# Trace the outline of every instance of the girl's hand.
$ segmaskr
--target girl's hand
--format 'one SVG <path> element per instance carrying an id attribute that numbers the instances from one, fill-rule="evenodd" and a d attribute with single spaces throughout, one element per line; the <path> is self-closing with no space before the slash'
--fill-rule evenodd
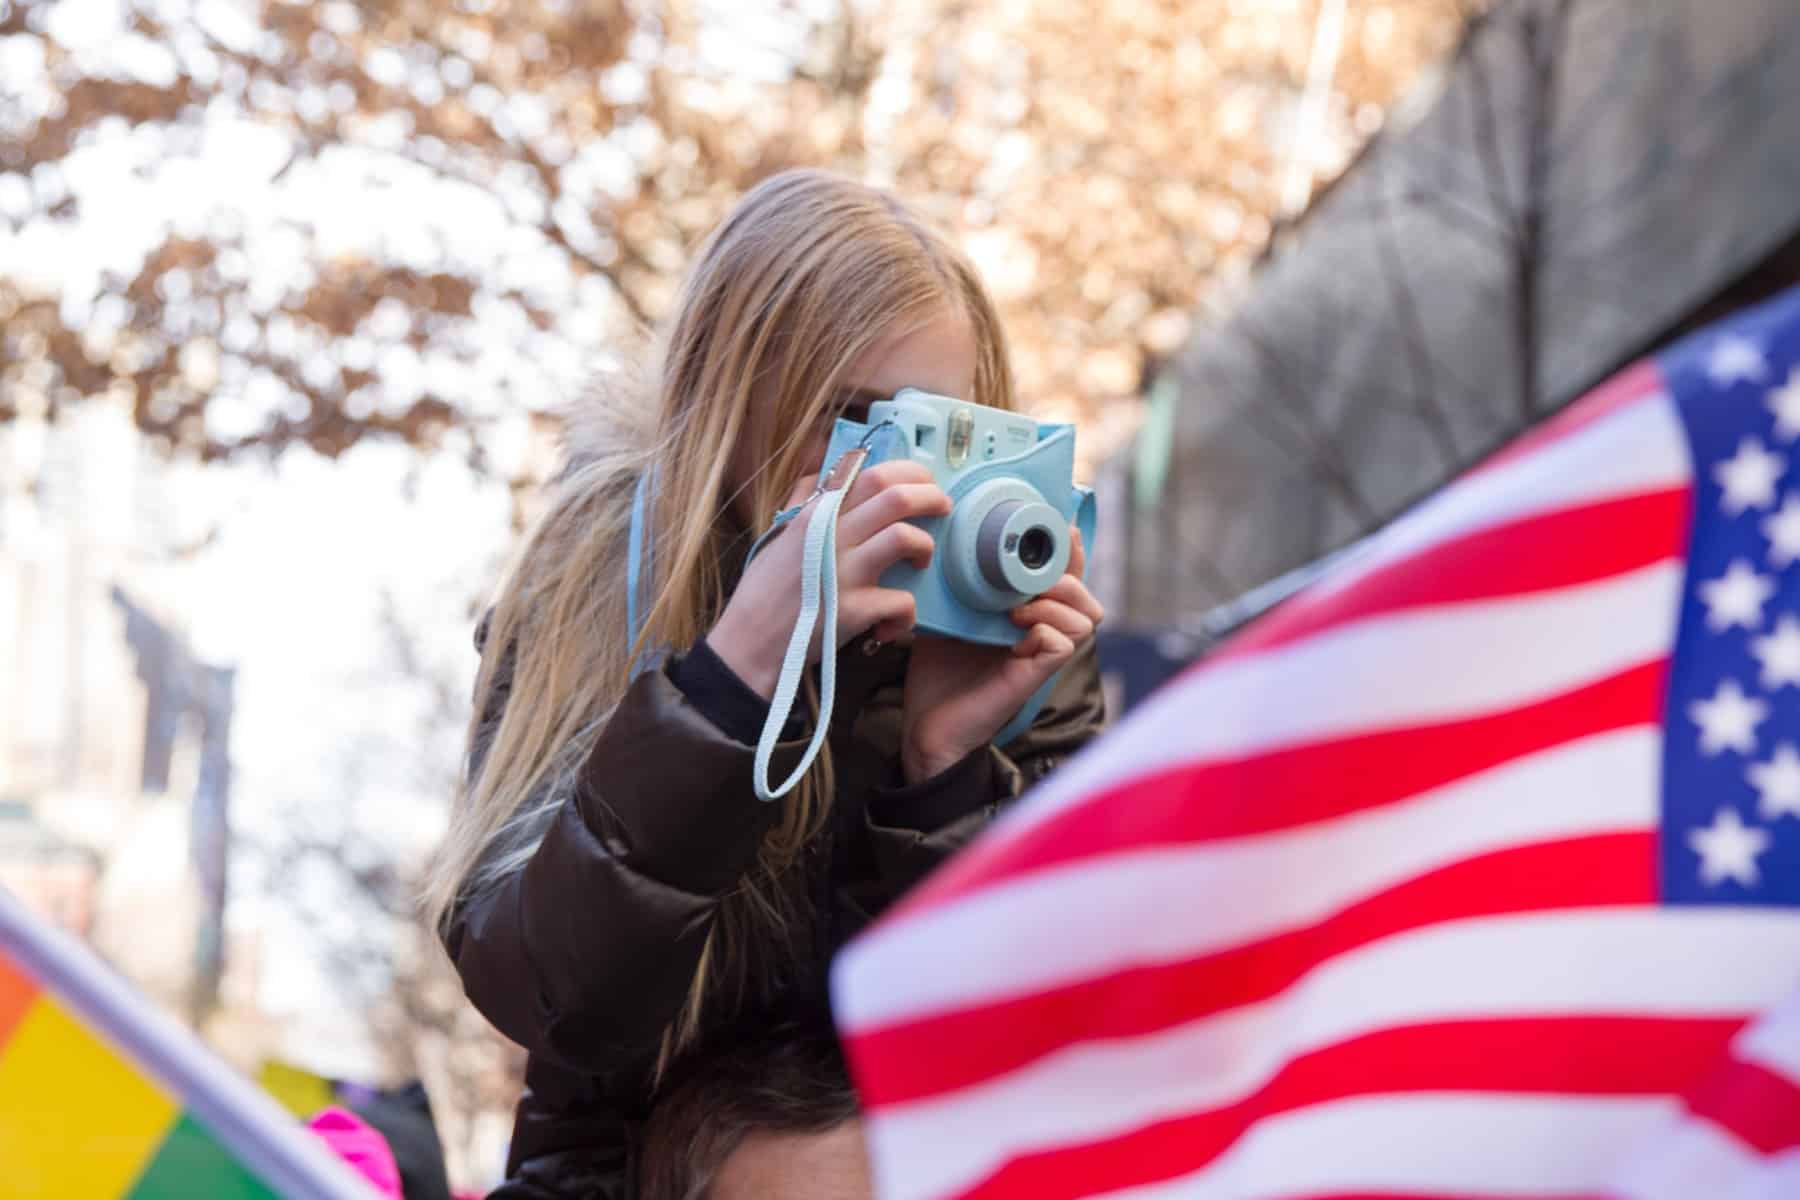
<path id="1" fill-rule="evenodd" d="M 907 591 L 877 586 L 887 567 L 904 560 L 920 568 L 929 564 L 934 548 L 931 536 L 908 520 L 949 514 L 952 502 L 921 463 L 894 460 L 863 470 L 845 498 L 837 530 L 838 628 L 840 645 L 871 629 L 879 640 L 894 640 L 913 628 L 916 618 L 914 597 Z M 713 651 L 749 686 L 765 699 L 772 697 L 799 612 L 803 532 L 818 502 L 814 500 L 759 551 L 748 567 L 707 640 Z M 789 499 L 791 504 L 812 492 L 817 477 L 802 479 Z M 821 652 L 816 633 L 809 661 L 816 660 Z"/>
<path id="2" fill-rule="evenodd" d="M 1049 591 L 1011 611 L 1012 620 L 1029 632 L 1012 648 L 978 645 L 931 637 L 917 638 L 910 653 L 903 697 L 901 767 L 906 782 L 915 783 L 940 773 L 995 736 L 1043 683 L 1072 658 L 1104 618 L 1104 610 L 1081 581 L 1086 556 L 1078 530 L 1073 525 L 1069 570 Z"/>

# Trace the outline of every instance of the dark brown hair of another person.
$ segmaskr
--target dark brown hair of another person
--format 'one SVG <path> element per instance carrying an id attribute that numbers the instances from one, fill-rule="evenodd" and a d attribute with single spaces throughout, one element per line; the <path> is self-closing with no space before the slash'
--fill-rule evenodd
<path id="1" fill-rule="evenodd" d="M 838 1043 L 829 1028 L 784 1022 L 761 1031 L 737 1030 L 732 1037 L 715 1039 L 672 1070 L 647 1120 L 639 1169 L 639 1200 L 705 1200 L 721 1166 L 745 1140 L 755 1133 L 794 1134 L 824 1133 L 857 1115 L 857 1102 Z"/>

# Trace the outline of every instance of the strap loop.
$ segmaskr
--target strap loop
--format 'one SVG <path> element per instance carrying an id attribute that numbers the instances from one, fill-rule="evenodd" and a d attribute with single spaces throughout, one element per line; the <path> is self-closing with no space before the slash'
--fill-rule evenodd
<path id="1" fill-rule="evenodd" d="M 756 750 L 753 778 L 757 798 L 767 802 L 778 798 L 797 786 L 817 756 L 829 731 L 834 702 L 838 618 L 837 607 L 836 546 L 837 520 L 846 496 L 868 454 L 859 447 L 844 454 L 818 485 L 814 508 L 806 523 L 802 554 L 800 611 L 784 657 L 773 698 Z M 779 785 L 770 784 L 769 769 L 775 747 L 790 716 L 817 628 L 821 647 L 819 714 L 809 743 L 794 771 Z"/>

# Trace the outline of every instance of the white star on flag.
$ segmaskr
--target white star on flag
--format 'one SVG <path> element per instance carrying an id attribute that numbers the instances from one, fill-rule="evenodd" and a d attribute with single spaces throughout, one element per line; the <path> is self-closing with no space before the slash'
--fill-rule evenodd
<path id="1" fill-rule="evenodd" d="M 1763 607 L 1775 590 L 1775 585 L 1768 577 L 1758 574 L 1747 560 L 1741 559 L 1733 560 L 1723 577 L 1702 583 L 1698 589 L 1708 610 L 1707 623 L 1709 628 L 1721 632 L 1739 624 L 1748 629 L 1754 629 L 1762 623 Z"/>
<path id="2" fill-rule="evenodd" d="M 1689 846 L 1700 855 L 1700 876 L 1703 883 L 1714 886 L 1728 878 L 1747 886 L 1755 886 L 1760 878 L 1756 858 L 1769 847 L 1770 836 L 1765 830 L 1745 825 L 1734 809 L 1722 806 L 1718 811 L 1711 827 L 1689 831 Z"/>
<path id="3" fill-rule="evenodd" d="M 1747 772 L 1749 781 L 1759 794 L 1759 812 L 1764 819 L 1773 820 L 1784 814 L 1800 817 L 1800 753 L 1793 744 L 1784 742 L 1776 748 L 1769 762 L 1750 765 Z"/>
<path id="4" fill-rule="evenodd" d="M 1770 543 L 1769 558 L 1773 566 L 1784 567 L 1800 559 L 1800 495 L 1791 492 L 1785 497 L 1781 508 L 1762 521 L 1761 528 Z"/>
<path id="5" fill-rule="evenodd" d="M 1774 503 L 1777 485 L 1785 469 L 1784 456 L 1767 449 L 1757 437 L 1745 437 L 1733 457 L 1715 465 L 1714 477 L 1724 491 L 1722 503 L 1727 514 L 1736 515 L 1750 508 L 1766 508 Z"/>
<path id="6" fill-rule="evenodd" d="M 1763 687 L 1772 690 L 1785 685 L 1800 685 L 1800 622 L 1793 614 L 1783 614 L 1770 634 L 1750 639 L 1752 654 L 1762 665 L 1761 682 Z"/>
<path id="7" fill-rule="evenodd" d="M 1791 370 L 1785 383 L 1771 390 L 1767 397 L 1767 405 L 1776 418 L 1776 435 L 1785 440 L 1791 440 L 1800 435 L 1800 366 Z"/>
<path id="8" fill-rule="evenodd" d="M 1768 716 L 1768 705 L 1762 701 L 1748 696 L 1734 679 L 1726 679 L 1719 686 L 1712 698 L 1693 702 L 1689 707 L 1689 715 L 1700 727 L 1700 746 L 1703 754 L 1712 755 L 1729 748 L 1747 754 L 1755 752 L 1755 728 Z"/>
<path id="9" fill-rule="evenodd" d="M 1708 359 L 1707 371 L 1710 378 L 1718 387 L 1726 387 L 1738 381 L 1759 382 L 1767 377 L 1767 365 L 1760 347 L 1751 339 L 1738 335 L 1724 335 L 1715 342 Z"/>

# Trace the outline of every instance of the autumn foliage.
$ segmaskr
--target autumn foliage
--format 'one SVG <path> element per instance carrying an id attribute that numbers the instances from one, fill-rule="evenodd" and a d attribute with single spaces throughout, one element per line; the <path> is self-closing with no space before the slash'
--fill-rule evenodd
<path id="1" fill-rule="evenodd" d="M 1002 300 L 1025 396 L 1043 414 L 1086 421 L 1093 447 L 1115 444 L 1129 423 L 1146 356 L 1166 354 L 1184 337 L 1197 303 L 1243 271 L 1268 236 L 1284 171 L 1297 151 L 1305 177 L 1332 175 L 1411 77 L 1448 47 L 1464 14 L 1457 0 L 1350 0 L 1320 135 L 1296 151 L 1295 122 L 1320 0 L 1097 0 L 1093 3 L 770 3 L 751 13 L 730 5 L 603 0 L 246 2 L 235 7 L 129 0 L 117 29 L 82 28 L 89 6 L 0 0 L 0 232 L 15 245 L 0 257 L 0 420 L 104 397 L 130 408 L 140 429 L 170 450 L 213 458 L 303 444 L 331 456 L 370 435 L 444 447 L 523 485 L 542 461 L 512 448 L 553 427 L 555 406 L 668 303 L 686 251 L 752 180 L 790 164 L 827 164 L 900 190 L 960 237 Z M 130 158 L 168 215 L 96 271 L 57 272 L 66 248 L 106 234 L 85 164 L 110 153 Z"/>

